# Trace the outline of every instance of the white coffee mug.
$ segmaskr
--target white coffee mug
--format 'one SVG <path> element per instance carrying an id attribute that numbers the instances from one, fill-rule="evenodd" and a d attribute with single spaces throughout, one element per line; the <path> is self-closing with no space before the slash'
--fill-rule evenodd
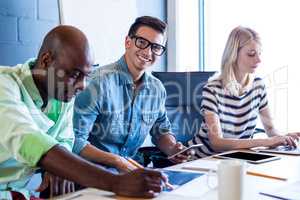
<path id="1" fill-rule="evenodd" d="M 245 186 L 244 181 L 246 175 L 245 164 L 243 161 L 235 160 L 222 160 L 218 165 L 217 175 L 218 177 L 218 199 L 221 200 L 243 200 L 244 198 L 244 188 Z"/>

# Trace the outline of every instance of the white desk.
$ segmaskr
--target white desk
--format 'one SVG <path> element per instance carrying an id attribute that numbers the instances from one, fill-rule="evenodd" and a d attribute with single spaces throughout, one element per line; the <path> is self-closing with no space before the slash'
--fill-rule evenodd
<path id="1" fill-rule="evenodd" d="M 261 177 L 249 175 L 246 176 L 245 186 L 246 196 L 246 200 L 268 200 L 275 199 L 260 194 L 258 193 L 264 190 L 283 186 L 288 183 L 291 183 L 300 180 L 300 156 L 295 156 L 278 155 L 282 159 L 278 160 L 260 164 L 249 164 L 248 171 L 258 172 L 261 173 L 281 177 L 289 179 L 284 181 Z M 207 172 L 202 172 L 206 174 L 182 186 L 171 192 L 164 192 L 154 199 L 163 200 L 171 200 L 184 199 L 197 200 L 201 199 L 210 200 L 217 200 L 217 189 L 210 189 L 207 185 Z M 56 199 L 67 200 L 110 200 L 114 199 L 123 200 L 133 199 L 135 198 L 118 197 L 113 194 L 109 192 L 93 189 L 87 189 Z M 194 161 L 173 166 L 167 169 L 182 170 L 183 166 L 191 165 L 193 163 L 201 162 L 201 160 L 196 160 Z M 205 158 L 208 160 L 218 160 L 213 158 Z M 79 195 L 80 193 L 85 195 Z"/>

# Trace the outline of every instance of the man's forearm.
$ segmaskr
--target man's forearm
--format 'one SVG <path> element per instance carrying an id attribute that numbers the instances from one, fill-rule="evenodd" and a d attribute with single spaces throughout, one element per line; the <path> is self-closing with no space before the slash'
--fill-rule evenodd
<path id="1" fill-rule="evenodd" d="M 115 179 L 116 178 L 114 174 L 110 173 L 83 159 L 76 155 L 71 153 L 64 148 L 56 145 L 45 154 L 39 162 L 39 166 L 51 173 L 58 176 L 75 182 L 81 185 L 88 187 L 92 187 L 110 191 L 112 191 L 112 186 Z"/>
<path id="2" fill-rule="evenodd" d="M 81 150 L 80 155 L 81 156 L 86 159 L 96 163 L 102 164 L 113 167 L 116 167 L 117 163 L 117 158 L 114 154 L 107 152 L 101 150 L 97 148 L 90 144 L 88 144 Z"/>

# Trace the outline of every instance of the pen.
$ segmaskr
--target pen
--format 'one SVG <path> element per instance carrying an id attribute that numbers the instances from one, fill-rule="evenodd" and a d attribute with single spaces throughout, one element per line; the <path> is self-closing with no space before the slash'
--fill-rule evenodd
<path id="1" fill-rule="evenodd" d="M 130 158 L 126 158 L 129 163 L 130 163 L 139 169 L 143 169 L 144 167 L 140 164 L 134 160 Z M 164 182 L 164 187 L 166 187 L 168 189 L 174 189 L 174 188 L 170 183 L 166 182 Z"/>
<path id="2" fill-rule="evenodd" d="M 65 198 L 65 200 L 72 200 L 77 198 L 83 196 L 83 194 L 77 194 L 77 195 L 69 197 L 70 198 Z"/>
<path id="3" fill-rule="evenodd" d="M 190 170 L 199 171 L 210 172 L 208 171 L 215 172 L 217 171 L 214 169 L 205 168 L 195 167 L 184 167 L 183 165 L 182 169 Z"/>
<path id="4" fill-rule="evenodd" d="M 248 176 L 249 175 L 262 177 L 267 178 L 274 179 L 278 180 L 285 181 L 288 179 L 286 178 L 278 177 L 265 174 L 255 172 L 247 171 Z"/>
<path id="5" fill-rule="evenodd" d="M 250 171 L 247 171 L 246 174 L 249 175 L 262 177 L 267 178 L 279 180 L 284 181 L 288 180 L 286 179 L 288 178 L 284 178 L 270 175 L 254 172 Z M 192 170 L 196 171 L 200 171 L 209 172 L 209 171 L 216 172 L 216 170 L 212 169 L 205 168 L 195 167 L 182 167 L 182 169 Z"/>
<path id="6" fill-rule="evenodd" d="M 139 169 L 143 169 L 144 167 L 140 164 L 134 160 L 130 158 L 126 158 L 129 163 L 130 163 L 134 166 Z"/>

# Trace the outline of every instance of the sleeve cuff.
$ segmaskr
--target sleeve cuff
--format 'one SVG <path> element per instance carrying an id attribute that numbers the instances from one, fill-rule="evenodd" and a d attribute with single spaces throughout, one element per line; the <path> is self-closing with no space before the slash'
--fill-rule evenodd
<path id="1" fill-rule="evenodd" d="M 152 135 L 152 136 L 151 140 L 153 144 L 157 145 L 157 143 L 161 136 L 166 135 L 171 135 L 175 137 L 175 138 L 177 137 L 173 134 L 175 133 L 172 133 L 170 129 L 161 129 L 158 134 L 156 134 Z"/>
<path id="2" fill-rule="evenodd" d="M 22 160 L 27 164 L 32 167 L 35 167 L 43 155 L 47 153 L 50 149 L 58 143 L 55 139 L 50 136 L 46 134 L 40 133 L 29 133 L 31 134 L 26 134 L 22 139 L 21 145 L 18 153 Z"/>
<path id="3" fill-rule="evenodd" d="M 86 140 L 79 139 L 75 138 L 75 142 L 73 148 L 73 153 L 77 154 L 78 155 L 79 155 L 83 148 L 88 144 L 90 143 Z"/>
<path id="4" fill-rule="evenodd" d="M 65 148 L 69 151 L 72 152 L 72 149 L 73 145 L 72 141 L 62 141 L 64 142 L 59 142 L 59 145 Z"/>

